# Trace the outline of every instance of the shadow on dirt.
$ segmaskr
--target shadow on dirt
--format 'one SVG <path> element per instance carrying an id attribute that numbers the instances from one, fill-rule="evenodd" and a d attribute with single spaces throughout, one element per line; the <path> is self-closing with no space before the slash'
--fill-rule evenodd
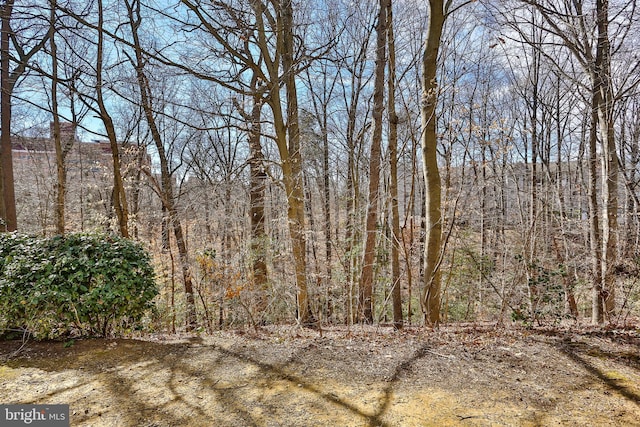
<path id="1" fill-rule="evenodd" d="M 268 399 L 261 399 L 274 384 L 285 387 L 293 394 L 312 393 L 319 405 L 348 413 L 349 417 L 371 426 L 390 426 L 383 418 L 391 404 L 392 393 L 402 373 L 411 369 L 412 365 L 426 354 L 426 347 L 417 349 L 407 359 L 387 368 L 393 373 L 375 387 L 379 390 L 377 402 L 362 406 L 340 395 L 331 387 L 306 377 L 299 369 L 303 354 L 315 351 L 313 344 L 300 348 L 286 359 L 271 363 L 261 360 L 261 355 L 205 343 L 200 338 L 191 338 L 185 343 L 156 343 L 132 340 L 80 340 L 72 347 L 64 349 L 62 343 L 29 343 L 26 353 L 4 363 L 11 368 L 36 368 L 47 372 L 51 378 L 64 371 L 75 370 L 82 374 L 75 381 L 67 386 L 60 384 L 46 393 L 34 395 L 29 401 L 19 400 L 24 404 L 58 400 L 73 395 L 79 399 L 72 405 L 72 422 L 85 425 L 99 424 L 109 417 L 120 425 L 144 425 L 149 427 L 157 425 L 183 426 L 202 425 L 221 422 L 220 414 L 224 412 L 224 421 L 247 426 L 264 425 L 266 421 L 279 419 L 283 410 L 293 409 L 293 403 L 286 403 L 290 408 L 272 407 Z M 256 411 L 250 407 L 257 400 L 262 410 Z M 248 391 L 252 392 L 256 400 L 245 397 Z M 227 375 L 233 368 L 243 372 Z M 215 402 L 215 407 L 207 407 L 206 402 Z"/>
<path id="2" fill-rule="evenodd" d="M 244 426 L 325 425 L 393 426 L 456 425 L 470 417 L 482 425 L 556 425 L 566 419 L 587 421 L 616 418 L 622 426 L 637 418 L 640 395 L 636 382 L 640 371 L 638 338 L 617 339 L 614 335 L 553 334 L 549 332 L 503 332 L 484 331 L 465 334 L 375 335 L 356 338 L 282 338 L 267 334 L 254 337 L 229 334 L 204 338 L 196 337 L 150 338 L 146 340 L 77 340 L 73 343 L 29 342 L 16 356 L 6 360 L 22 343 L 0 342 L 0 403 L 71 403 L 73 426 L 165 426 L 240 425 Z M 599 406 L 582 406 L 581 402 L 598 402 Z"/>
<path id="3" fill-rule="evenodd" d="M 426 355 L 426 346 L 417 350 L 407 359 L 396 365 L 393 374 L 389 379 L 387 384 L 382 391 L 382 398 L 378 403 L 378 409 L 373 412 L 366 412 L 347 400 L 337 397 L 334 392 L 323 390 L 321 386 L 310 381 L 303 376 L 293 374 L 286 371 L 290 364 L 300 358 L 301 353 L 314 350 L 311 344 L 290 356 L 284 363 L 272 364 L 266 363 L 244 353 L 230 350 L 215 345 L 206 347 L 215 350 L 224 356 L 232 358 L 240 362 L 250 364 L 260 370 L 260 376 L 288 382 L 291 386 L 301 388 L 332 404 L 336 405 L 348 411 L 357 418 L 364 420 L 371 426 L 390 426 L 382 418 L 389 407 L 394 386 L 403 372 L 408 371 L 413 364 Z M 229 401 L 223 393 L 219 397 L 226 402 L 229 407 L 233 407 L 242 417 L 243 421 L 252 426 L 258 424 L 250 419 L 245 411 L 237 405 L 236 401 Z M 186 371 L 190 375 L 196 375 L 196 372 Z"/>
<path id="4" fill-rule="evenodd" d="M 570 339 L 563 339 L 556 347 L 558 350 L 580 366 L 591 375 L 599 380 L 616 393 L 634 403 L 640 405 L 640 395 L 627 386 L 620 384 L 619 379 L 613 378 L 604 371 L 588 360 L 589 356 L 594 357 L 611 362 L 619 362 L 624 358 L 627 365 L 632 367 L 638 370 L 638 360 L 640 356 L 616 353 L 603 350 L 598 346 L 572 342 Z"/>

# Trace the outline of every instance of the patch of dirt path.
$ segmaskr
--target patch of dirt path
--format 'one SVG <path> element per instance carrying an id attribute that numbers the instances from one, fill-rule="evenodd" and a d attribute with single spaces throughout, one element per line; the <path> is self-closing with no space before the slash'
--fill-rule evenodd
<path id="1" fill-rule="evenodd" d="M 242 332 L 221 332 L 207 337 L 153 336 L 142 339 L 78 340 L 66 348 L 61 342 L 29 342 L 16 354 L 21 342 L 0 342 L 0 403 L 70 403 L 72 426 L 398 426 L 640 426 L 640 331 L 555 331 L 483 328 L 455 326 L 433 331 L 409 328 L 399 333 L 380 328 L 334 329 L 320 333 L 292 328 L 270 328 L 256 335 Z"/>

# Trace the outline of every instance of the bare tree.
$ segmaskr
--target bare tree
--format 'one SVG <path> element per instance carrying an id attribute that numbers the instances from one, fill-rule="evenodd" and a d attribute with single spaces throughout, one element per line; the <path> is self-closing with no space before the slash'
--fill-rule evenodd
<path id="1" fill-rule="evenodd" d="M 268 249 L 267 244 L 267 236 L 265 228 L 265 193 L 268 176 L 261 142 L 262 134 L 262 109 L 264 102 L 264 94 L 266 87 L 259 84 L 258 74 L 254 72 L 251 81 L 251 112 L 247 113 L 234 97 L 235 107 L 249 125 L 248 135 L 250 180 L 249 181 L 250 212 L 251 234 L 251 252 L 253 276 L 253 287 L 257 294 L 257 311 L 264 317 L 267 304 L 268 274 L 266 258 Z M 263 318 L 263 322 L 267 320 Z"/>
<path id="2" fill-rule="evenodd" d="M 372 300 L 373 286 L 373 274 L 375 258 L 377 230 L 380 177 L 381 147 L 384 104 L 384 79 L 386 64 L 386 45 L 388 0 L 380 0 L 376 29 L 376 67 L 374 83 L 373 118 L 373 130 L 369 163 L 369 190 L 365 232 L 365 243 L 359 294 L 359 310 L 362 320 L 368 323 L 373 323 L 373 304 Z"/>
<path id="3" fill-rule="evenodd" d="M 49 33 L 47 32 L 31 46 L 27 44 L 22 45 L 22 40 L 12 27 L 12 18 L 14 14 L 15 0 L 6 0 L 0 7 L 0 143 L 0 231 L 15 231 L 18 225 L 17 220 L 11 139 L 12 95 L 18 81 L 28 69 L 29 63 L 34 56 L 46 45 Z M 14 62 L 15 66 L 10 65 Z"/>
<path id="4" fill-rule="evenodd" d="M 105 60 L 104 56 L 105 32 L 103 0 L 97 0 L 98 14 L 97 33 L 98 37 L 97 44 L 96 73 L 96 102 L 100 117 L 104 125 L 110 145 L 113 162 L 113 182 L 112 203 L 117 217 L 120 234 L 124 237 L 129 237 L 128 224 L 129 218 L 127 201 L 121 169 L 120 151 L 116 132 L 112 117 L 109 111 L 105 100 L 104 87 L 105 86 L 103 69 Z"/>
<path id="5" fill-rule="evenodd" d="M 437 153 L 438 138 L 437 133 L 437 116 L 436 111 L 439 88 L 437 80 L 437 67 L 442 35 L 446 17 L 474 0 L 464 2 L 454 6 L 452 0 L 429 0 L 429 19 L 422 60 L 422 73 L 421 122 L 422 134 L 421 138 L 423 169 L 425 184 L 426 237 L 425 246 L 425 253 L 424 282 L 421 294 L 421 303 L 425 319 L 430 325 L 437 325 L 440 321 L 441 275 L 440 266 L 443 254 L 442 240 L 441 181 L 438 164 Z"/>
<path id="6" fill-rule="evenodd" d="M 390 171 L 391 225 L 391 249 L 392 265 L 391 286 L 393 313 L 393 321 L 395 329 L 402 329 L 403 323 L 400 272 L 400 226 L 398 194 L 398 123 L 399 119 L 396 110 L 396 60 L 395 41 L 393 27 L 392 0 L 388 0 L 387 9 L 387 41 L 389 53 L 388 64 L 389 64 L 388 93 L 389 139 L 388 144 Z"/>
<path id="7" fill-rule="evenodd" d="M 159 157 L 161 177 L 161 197 L 162 203 L 168 214 L 170 225 L 173 231 L 178 251 L 186 298 L 186 328 L 188 332 L 195 329 L 197 322 L 191 270 L 184 231 L 176 207 L 173 183 L 173 178 L 170 171 L 168 158 L 166 153 L 163 139 L 156 121 L 153 103 L 153 96 L 145 68 L 147 61 L 143 55 L 143 51 L 139 36 L 139 30 L 142 20 L 140 12 L 140 2 L 136 0 L 131 1 L 127 0 L 125 4 L 127 9 L 135 53 L 135 58 L 131 58 L 136 74 L 141 103 L 148 126 Z"/>
<path id="8" fill-rule="evenodd" d="M 437 64 L 441 38 L 445 19 L 444 1 L 440 0 L 430 0 L 429 24 L 425 41 L 422 62 L 422 104 L 421 108 L 422 126 L 422 159 L 426 191 L 425 205 L 427 214 L 425 227 L 426 231 L 425 252 L 424 282 L 421 294 L 421 303 L 425 319 L 429 324 L 436 325 L 440 322 L 440 308 L 441 274 L 439 267 L 441 252 L 442 230 L 441 199 L 441 183 L 437 157 L 437 120 L 436 109 L 438 97 L 437 72 Z"/>
<path id="9" fill-rule="evenodd" d="M 51 65 L 52 66 L 51 77 L 51 103 L 53 119 L 52 124 L 52 136 L 54 143 L 56 158 L 56 173 L 57 177 L 56 186 L 56 232 L 59 234 L 64 234 L 66 229 L 65 212 L 66 186 L 67 177 L 66 162 L 66 158 L 73 144 L 73 139 L 69 140 L 68 134 L 63 142 L 62 140 L 59 109 L 58 106 L 58 88 L 59 82 L 58 59 L 58 52 L 56 43 L 57 23 L 57 0 L 50 0 L 50 33 L 49 38 Z"/>
<path id="10" fill-rule="evenodd" d="M 367 89 L 373 77 L 369 70 L 366 59 L 375 25 L 376 12 L 369 3 L 359 3 L 355 13 L 346 22 L 346 30 L 339 43 L 337 63 L 341 96 L 343 99 L 346 123 L 342 126 L 345 130 L 343 137 L 346 148 L 345 199 L 346 217 L 343 251 L 343 264 L 347 280 L 345 286 L 345 316 L 347 324 L 357 320 L 358 314 L 356 298 L 359 267 L 362 260 L 360 245 L 362 238 L 361 227 L 359 227 L 363 198 L 361 187 L 361 172 L 366 138 L 371 126 L 368 120 L 370 107 L 370 96 Z"/>
<path id="11" fill-rule="evenodd" d="M 293 7 L 290 1 L 253 1 L 248 5 L 237 5 L 232 2 L 215 2 L 206 8 L 197 2 L 182 0 L 182 4 L 191 12 L 196 24 L 185 22 L 179 24 L 186 30 L 202 31 L 211 38 L 219 49 L 221 59 L 229 62 L 232 72 L 207 69 L 206 62 L 199 66 L 188 67 L 164 57 L 165 63 L 182 69 L 204 80 L 209 81 L 241 94 L 249 94 L 248 82 L 244 74 L 250 70 L 256 74 L 258 83 L 265 86 L 266 103 L 271 109 L 276 144 L 282 170 L 283 185 L 287 198 L 287 211 L 296 279 L 298 318 L 301 324 L 310 326 L 316 324 L 309 301 L 306 274 L 306 246 L 304 216 L 304 198 L 298 115 L 296 77 L 301 68 L 298 46 L 294 34 Z"/>
<path id="12" fill-rule="evenodd" d="M 0 189 L 1 193 L 0 202 L 0 226 L 3 231 L 13 231 L 17 229 L 17 217 L 15 205 L 15 196 L 11 144 L 11 97 L 12 87 L 10 71 L 10 55 L 9 48 L 11 15 L 13 11 L 13 0 L 8 0 L 2 5 L 0 11 L 1 26 L 0 41 L 0 82 L 1 86 L 0 103 L 0 173 Z"/>
<path id="13" fill-rule="evenodd" d="M 616 96 L 612 78 L 611 64 L 613 51 L 609 27 L 613 20 L 609 15 L 609 0 L 597 0 L 592 7 L 592 14 L 588 13 L 581 2 L 564 1 L 559 4 L 540 1 L 522 0 L 542 16 L 545 24 L 542 28 L 562 42 L 573 55 L 588 77 L 592 112 L 589 137 L 590 169 L 590 205 L 593 284 L 592 323 L 600 323 L 607 319 L 611 320 L 615 310 L 615 266 L 617 262 L 619 161 L 617 155 L 615 135 L 615 114 Z M 602 153 L 600 157 L 602 210 L 598 210 L 596 167 L 597 167 L 596 146 L 599 138 Z M 619 12 L 615 16 L 620 16 L 625 9 L 635 10 L 635 1 L 618 5 Z M 616 22 L 617 31 L 622 34 L 628 31 L 628 25 L 628 24 Z M 639 63 L 634 63 L 632 68 L 637 69 Z M 619 88 L 622 93 L 627 88 Z"/>

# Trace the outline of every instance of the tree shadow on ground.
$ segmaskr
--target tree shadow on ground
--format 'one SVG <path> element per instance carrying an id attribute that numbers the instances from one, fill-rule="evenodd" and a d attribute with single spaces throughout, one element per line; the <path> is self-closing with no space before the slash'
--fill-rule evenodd
<path id="1" fill-rule="evenodd" d="M 310 346 L 300 348 L 286 359 L 271 363 L 260 360 L 260 354 L 249 355 L 246 350 L 232 350 L 194 338 L 185 343 L 158 343 L 130 340 L 95 340 L 82 342 L 73 349 L 62 349 L 62 343 L 57 343 L 55 354 L 47 356 L 42 342 L 35 345 L 41 352 L 30 358 L 17 358 L 8 362 L 13 367 L 32 367 L 51 373 L 73 370 L 89 374 L 70 386 L 58 387 L 33 397 L 31 403 L 55 400 L 66 396 L 98 391 L 103 395 L 91 398 L 110 402 L 103 412 L 90 408 L 91 402 L 68 402 L 77 406 L 73 422 L 88 425 L 104 423 L 106 415 L 115 416 L 122 425 L 139 425 L 142 420 L 148 419 L 147 426 L 162 425 L 203 425 L 220 422 L 217 417 L 199 403 L 195 396 L 198 391 L 209 394 L 235 422 L 248 426 L 262 425 L 267 421 L 276 421 L 276 413 L 268 413 L 269 405 L 264 405 L 266 410 L 259 416 L 247 409 L 242 394 L 243 387 L 252 387 L 263 393 L 268 391 L 269 384 L 282 381 L 296 390 L 310 392 L 323 402 L 340 408 L 370 426 L 389 426 L 383 419 L 391 405 L 392 394 L 400 376 L 426 354 L 426 346 L 419 348 L 405 360 L 390 366 L 392 373 L 381 386 L 379 400 L 364 407 L 345 397 L 340 397 L 330 386 L 320 383 L 300 372 L 295 363 L 305 351 L 314 351 Z M 254 373 L 240 379 L 238 383 L 220 386 L 216 374 L 217 370 L 237 365 L 249 365 Z M 141 386 L 165 388 L 169 397 L 159 401 L 149 401 L 140 390 Z M 177 404 L 184 409 L 177 415 L 173 410 Z M 204 357 L 204 365 L 191 362 Z M 118 342 L 117 346 L 109 347 L 109 342 Z M 137 377 L 130 374 L 137 370 Z M 256 379 L 267 379 L 263 383 Z"/>
<path id="2" fill-rule="evenodd" d="M 391 404 L 392 393 L 396 384 L 402 373 L 410 369 L 413 364 L 426 355 L 426 345 L 418 349 L 408 358 L 395 366 L 393 373 L 382 390 L 382 397 L 378 403 L 377 408 L 372 411 L 364 411 L 348 400 L 337 396 L 332 390 L 323 390 L 322 386 L 310 381 L 302 375 L 287 372 L 287 368 L 300 357 L 300 353 L 310 350 L 310 346 L 300 349 L 289 357 L 285 363 L 272 364 L 261 361 L 243 352 L 235 351 L 214 345 L 207 347 L 212 348 L 226 356 L 242 362 L 250 364 L 258 368 L 264 376 L 281 381 L 285 381 L 296 387 L 301 388 L 332 404 L 336 405 L 348 411 L 357 418 L 364 420 L 369 426 L 388 426 L 389 424 L 383 420 L 384 416 Z M 234 407 L 233 402 L 228 403 Z"/>
<path id="3" fill-rule="evenodd" d="M 616 393 L 634 403 L 640 406 L 640 394 L 628 387 L 619 383 L 618 379 L 612 378 L 590 361 L 589 357 L 596 357 L 611 362 L 618 362 L 624 357 L 627 366 L 629 366 L 629 355 L 622 356 L 618 353 L 610 352 L 602 349 L 601 347 L 583 343 L 572 342 L 570 338 L 566 338 L 558 342 L 556 348 L 574 362 L 579 365 L 592 376 L 595 377 Z M 635 362 L 636 366 L 631 368 L 637 368 L 639 356 L 636 355 L 630 359 Z"/>
<path id="4" fill-rule="evenodd" d="M 525 380 L 529 368 L 543 370 L 549 358 L 557 363 L 556 373 L 569 361 L 570 371 L 565 378 L 579 378 L 574 382 L 557 384 L 553 376 L 530 376 L 549 388 L 551 394 L 558 390 L 566 397 L 573 386 L 583 387 L 585 377 L 605 387 L 616 400 L 635 406 L 640 404 L 640 391 L 634 384 L 611 373 L 616 368 L 624 375 L 639 368 L 635 340 L 616 346 L 613 337 L 592 340 L 579 334 L 553 335 L 544 332 L 532 337 L 543 357 L 536 351 L 529 353 L 522 346 L 511 348 L 510 341 L 495 338 L 492 334 L 464 340 L 443 344 L 443 339 L 388 340 L 380 337 L 371 340 L 337 341 L 319 338 L 294 340 L 279 347 L 264 339 L 239 336 L 221 339 L 182 338 L 177 342 L 155 342 L 143 340 L 79 340 L 68 349 L 61 343 L 30 343 L 22 354 L 2 364 L 14 368 L 37 368 L 20 370 L 15 383 L 29 391 L 19 398 L 12 394 L 12 379 L 0 381 L 0 400 L 12 399 L 17 403 L 59 402 L 72 404 L 74 425 L 109 426 L 173 426 L 190 427 L 206 425 L 278 426 L 283 425 L 364 425 L 373 426 L 415 425 L 447 419 L 481 418 L 487 422 L 514 422 L 522 411 L 534 423 L 545 424 L 543 414 L 555 400 L 536 399 Z M 407 387 L 414 387 L 409 391 L 429 395 L 433 389 L 445 391 L 447 396 L 433 400 L 407 400 Z M 496 387 L 517 392 L 526 404 L 514 403 L 521 408 L 515 413 L 513 397 L 493 394 Z M 453 396 L 473 394 L 475 406 L 448 400 Z M 13 349 L 0 342 L 0 356 Z M 464 418 L 454 412 L 472 409 Z M 503 412 L 484 403 L 496 402 Z M 409 413 L 414 403 L 422 406 Z M 435 410 L 434 402 L 443 402 Z M 594 395 L 602 393 L 599 385 Z M 320 423 L 314 416 L 324 417 Z"/>
<path id="5" fill-rule="evenodd" d="M 64 348 L 61 342 L 39 342 L 30 344 L 35 354 L 22 358 L 18 357 L 7 361 L 7 365 L 13 368 L 35 368 L 51 373 L 76 370 L 80 379 L 70 386 L 60 387 L 53 386 L 53 390 L 35 396 L 30 400 L 20 400 L 21 405 L 51 401 L 70 404 L 72 412 L 71 420 L 72 424 L 95 425 L 107 422 L 108 412 L 112 412 L 117 420 L 117 425 L 130 426 L 138 426 L 144 414 L 151 414 L 163 408 L 135 396 L 135 382 L 121 374 L 120 370 L 126 370 L 133 366 L 144 363 L 144 370 L 152 372 L 162 369 L 162 361 L 157 359 L 154 355 L 178 352 L 184 346 L 172 344 L 158 344 L 133 340 L 111 340 L 93 339 L 89 340 L 78 340 L 73 347 Z M 165 412 L 165 419 L 168 425 L 182 425 L 185 420 Z M 88 396 L 82 392 L 86 388 L 101 395 L 95 397 L 97 402 L 87 401 Z M 60 402 L 61 396 L 76 396 L 76 401 Z M 109 343 L 117 343 L 116 347 L 110 347 Z M 127 410 L 132 406 L 136 407 L 134 411 Z M 144 424 L 152 427 L 157 424 Z M 48 346 L 48 354 L 44 349 Z"/>

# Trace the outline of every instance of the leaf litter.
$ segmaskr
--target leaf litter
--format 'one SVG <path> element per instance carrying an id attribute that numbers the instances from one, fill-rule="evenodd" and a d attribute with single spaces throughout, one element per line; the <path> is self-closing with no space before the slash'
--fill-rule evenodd
<path id="1" fill-rule="evenodd" d="M 389 328 L 370 326 L 336 327 L 317 332 L 290 326 L 267 327 L 257 332 L 245 330 L 221 331 L 211 335 L 151 335 L 127 339 L 75 339 L 70 346 L 62 342 L 0 341 L 0 403 L 69 403 L 72 426 L 403 426 L 640 426 L 640 333 L 638 327 L 615 330 L 580 328 L 541 328 L 497 327 L 477 324 L 443 326 L 435 330 L 409 327 L 398 333 Z"/>

